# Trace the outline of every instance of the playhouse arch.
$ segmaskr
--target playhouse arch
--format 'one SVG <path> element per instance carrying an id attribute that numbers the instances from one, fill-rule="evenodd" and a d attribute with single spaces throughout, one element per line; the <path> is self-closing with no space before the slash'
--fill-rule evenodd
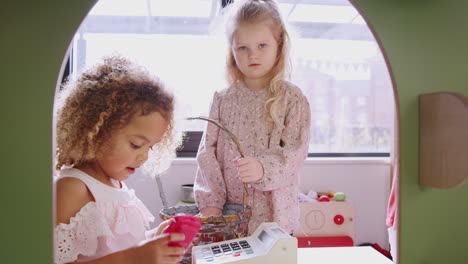
<path id="1" fill-rule="evenodd" d="M 396 116 L 397 120 L 395 122 L 395 127 L 394 131 L 395 131 L 394 141 L 396 142 L 393 150 L 393 154 L 396 157 L 399 157 L 399 146 L 398 142 L 399 136 L 399 123 L 398 118 L 399 114 L 398 105 L 396 86 L 391 68 L 389 62 L 388 64 L 388 59 L 382 44 L 378 36 L 370 23 L 366 23 L 377 41 L 380 49 L 385 58 L 386 63 L 392 83 L 393 95 L 393 100 L 396 105 L 395 110 L 396 108 Z M 61 77 L 66 69 L 68 56 L 68 50 L 67 53 L 62 62 L 57 81 L 57 88 L 60 85 Z M 352 0 L 351 2 L 354 6 L 361 14 L 363 18 L 367 20 L 358 7 Z M 397 180 L 398 178 L 398 170 L 394 174 Z M 395 164 L 399 162 L 398 158 L 393 161 Z"/>

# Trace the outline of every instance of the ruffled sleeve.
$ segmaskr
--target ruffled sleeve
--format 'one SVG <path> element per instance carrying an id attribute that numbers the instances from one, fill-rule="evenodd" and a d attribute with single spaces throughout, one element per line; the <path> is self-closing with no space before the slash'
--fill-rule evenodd
<path id="1" fill-rule="evenodd" d="M 125 205 L 100 202 L 91 202 L 85 205 L 75 216 L 71 218 L 69 224 L 65 224 L 61 223 L 54 228 L 54 262 L 57 264 L 72 262 L 76 261 L 80 255 L 85 256 L 95 256 L 100 243 L 99 238 L 104 237 L 108 237 L 112 238 L 115 234 L 125 234 L 130 233 L 137 243 L 145 238 L 145 231 L 149 226 L 149 222 L 155 219 L 140 201 L 134 201 Z"/>

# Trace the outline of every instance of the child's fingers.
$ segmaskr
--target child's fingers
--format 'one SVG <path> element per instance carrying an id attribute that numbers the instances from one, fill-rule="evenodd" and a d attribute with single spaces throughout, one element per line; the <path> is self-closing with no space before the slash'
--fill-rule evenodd
<path id="1" fill-rule="evenodd" d="M 166 245 L 171 241 L 181 241 L 185 239 L 185 235 L 182 233 L 174 233 L 170 234 L 168 233 L 164 233 L 160 235 L 159 235 L 149 241 L 151 241 L 156 244 Z"/>
<path id="2" fill-rule="evenodd" d="M 182 247 L 170 246 L 166 246 L 168 247 L 163 250 L 163 254 L 166 256 L 176 256 L 183 255 L 185 253 L 185 249 Z"/>
<path id="3" fill-rule="evenodd" d="M 217 216 L 222 215 L 222 210 L 220 208 L 212 207 L 207 207 L 203 209 L 202 209 L 199 214 L 201 216 Z"/>
<path id="4" fill-rule="evenodd" d="M 171 223 L 172 219 L 168 220 L 166 220 L 161 223 L 160 224 L 159 226 L 163 228 L 166 227 Z"/>
<path id="5" fill-rule="evenodd" d="M 172 233 L 170 237 L 170 241 L 181 241 L 185 240 L 185 235 L 182 233 Z"/>
<path id="6" fill-rule="evenodd" d="M 236 163 L 237 166 L 239 167 L 249 164 L 251 160 L 249 160 L 251 159 L 247 157 L 245 158 L 239 158 Z"/>
<path id="7" fill-rule="evenodd" d="M 167 220 L 165 221 L 164 221 L 158 226 L 154 235 L 152 236 L 157 236 L 163 233 L 166 228 L 168 227 L 171 222 L 171 220 Z"/>
<path id="8" fill-rule="evenodd" d="M 239 174 L 238 174 L 240 178 L 244 178 L 249 176 L 250 175 L 252 174 L 248 171 L 250 170 L 246 170 L 244 171 L 239 171 Z"/>
<path id="9" fill-rule="evenodd" d="M 236 165 L 238 163 L 240 159 L 243 159 L 241 157 L 237 157 L 233 159 L 232 162 L 234 162 Z"/>
<path id="10" fill-rule="evenodd" d="M 242 172 L 255 169 L 255 165 L 253 161 L 249 160 L 248 161 L 244 161 L 240 162 L 237 164 L 237 168 L 239 172 Z"/>
<path id="11" fill-rule="evenodd" d="M 179 247 L 169 246 L 165 245 L 167 246 L 158 247 L 156 254 L 157 257 L 160 261 L 163 260 L 162 263 L 174 263 L 180 260 L 181 259 L 177 259 L 181 257 L 185 254 L 185 250 L 183 247 Z M 157 262 L 160 263 L 162 262 Z"/>
<path id="12" fill-rule="evenodd" d="M 246 165 L 242 167 L 239 167 L 238 169 L 238 173 L 240 177 L 244 177 L 248 175 L 252 175 L 255 174 L 255 168 L 252 168 L 254 167 L 250 165 Z"/>
<path id="13" fill-rule="evenodd" d="M 235 163 L 239 166 L 241 166 L 252 163 L 252 162 L 256 161 L 256 159 L 252 157 L 245 157 L 243 158 L 239 157 L 235 159 L 234 158 Z"/>
<path id="14" fill-rule="evenodd" d="M 245 182 L 249 182 L 252 179 L 253 175 L 249 173 L 246 173 L 238 175 L 240 176 L 241 181 Z"/>
<path id="15" fill-rule="evenodd" d="M 250 170 L 251 170 L 250 166 L 246 165 L 242 165 L 244 166 L 239 166 L 238 169 L 239 174 L 241 174 L 249 171 Z"/>
<path id="16" fill-rule="evenodd" d="M 162 260 L 162 263 L 172 264 L 173 263 L 179 263 L 181 260 L 183 256 L 184 255 L 165 255 L 167 256 L 163 256 L 161 260 Z"/>

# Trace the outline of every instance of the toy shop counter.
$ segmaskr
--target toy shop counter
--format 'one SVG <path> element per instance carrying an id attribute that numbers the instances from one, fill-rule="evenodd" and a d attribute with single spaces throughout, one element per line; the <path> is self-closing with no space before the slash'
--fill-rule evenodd
<path id="1" fill-rule="evenodd" d="M 322 263 L 333 264 L 360 264 L 364 263 L 381 264 L 394 264 L 391 260 L 383 255 L 373 248 L 369 246 L 361 246 L 359 247 L 329 247 L 307 248 L 298 248 L 298 254 L 297 256 L 298 264 Z"/>

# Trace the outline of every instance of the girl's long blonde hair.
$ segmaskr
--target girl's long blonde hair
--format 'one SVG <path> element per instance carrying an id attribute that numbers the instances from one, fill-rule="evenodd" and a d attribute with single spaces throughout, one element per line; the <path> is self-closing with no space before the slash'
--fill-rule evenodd
<path id="1" fill-rule="evenodd" d="M 231 85 L 243 80 L 243 75 L 237 66 L 232 50 L 232 42 L 234 34 L 239 25 L 246 23 L 253 24 L 270 20 L 272 23 L 272 29 L 278 44 L 278 54 L 277 61 L 270 74 L 269 96 L 264 106 L 269 115 L 267 115 L 267 119 L 274 122 L 278 125 L 282 125 L 276 110 L 283 96 L 285 79 L 290 78 L 290 72 L 291 64 L 289 59 L 290 45 L 290 39 L 286 25 L 275 1 L 271 0 L 238 0 L 228 6 L 226 12 L 227 18 L 226 31 L 228 43 L 227 72 L 227 82 Z"/>

